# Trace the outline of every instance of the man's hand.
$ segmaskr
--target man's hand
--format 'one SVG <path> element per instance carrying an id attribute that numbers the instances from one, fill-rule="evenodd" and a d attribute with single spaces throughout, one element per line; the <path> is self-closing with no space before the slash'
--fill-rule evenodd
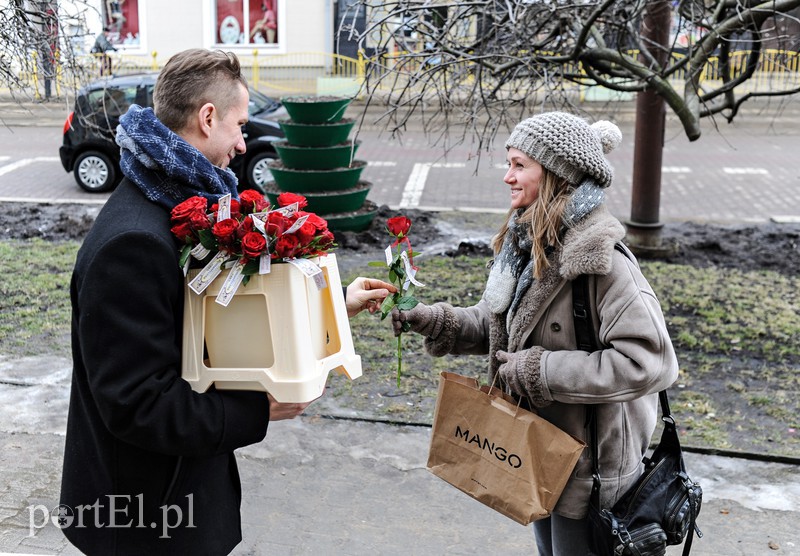
<path id="1" fill-rule="evenodd" d="M 397 289 L 393 284 L 376 279 L 362 277 L 358 277 L 347 287 L 346 302 L 346 306 L 348 317 L 353 317 L 365 309 L 371 313 L 374 313 L 379 310 L 382 302 L 390 293 L 395 293 Z"/>
<path id="2" fill-rule="evenodd" d="M 270 403 L 269 412 L 269 422 L 292 419 L 300 415 L 313 402 L 299 403 L 286 403 L 278 402 L 269 392 L 267 395 Z"/>

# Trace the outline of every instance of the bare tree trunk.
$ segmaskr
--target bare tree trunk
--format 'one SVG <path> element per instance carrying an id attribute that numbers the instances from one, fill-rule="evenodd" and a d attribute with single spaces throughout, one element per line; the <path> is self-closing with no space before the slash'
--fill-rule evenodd
<path id="1" fill-rule="evenodd" d="M 659 219 L 666 108 L 664 98 L 651 88 L 637 93 L 631 212 L 630 220 L 626 222 L 628 243 L 634 251 L 643 254 L 662 250 L 661 231 L 663 225 Z M 652 46 L 649 50 L 653 57 L 662 67 L 668 62 L 667 57 L 671 15 L 669 1 L 659 0 L 649 4 L 642 23 L 641 35 L 644 42 Z"/>

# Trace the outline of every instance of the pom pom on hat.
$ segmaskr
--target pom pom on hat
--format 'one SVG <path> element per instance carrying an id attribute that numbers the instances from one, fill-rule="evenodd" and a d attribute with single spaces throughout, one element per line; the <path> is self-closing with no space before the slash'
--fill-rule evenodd
<path id="1" fill-rule="evenodd" d="M 517 124 L 504 147 L 518 149 L 550 171 L 576 186 L 587 177 L 591 177 L 601 188 L 609 187 L 613 179 L 613 168 L 604 155 L 620 144 L 622 136 L 618 127 L 609 121 L 599 121 L 591 126 L 583 118 L 564 112 L 547 112 L 529 118 Z"/>
<path id="2" fill-rule="evenodd" d="M 604 154 L 608 154 L 609 153 L 620 145 L 622 140 L 622 135 L 619 127 L 610 121 L 600 120 L 590 126 L 600 139 Z"/>

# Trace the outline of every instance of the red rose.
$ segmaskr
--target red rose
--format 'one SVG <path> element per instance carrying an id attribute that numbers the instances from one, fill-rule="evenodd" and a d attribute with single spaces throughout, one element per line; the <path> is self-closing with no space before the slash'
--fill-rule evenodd
<path id="1" fill-rule="evenodd" d="M 228 218 L 220 221 L 213 225 L 212 230 L 213 234 L 221 245 L 229 246 L 233 244 L 236 237 L 236 233 L 238 226 L 238 222 L 232 218 Z"/>
<path id="2" fill-rule="evenodd" d="M 306 207 L 308 203 L 306 198 L 302 195 L 297 194 L 289 192 L 284 192 L 279 195 L 277 199 L 279 206 L 283 207 L 288 206 L 296 202 L 298 203 L 298 208 L 302 209 Z"/>
<path id="3" fill-rule="evenodd" d="M 241 240 L 242 254 L 249 259 L 254 259 L 259 257 L 266 249 L 267 245 L 266 240 L 262 234 L 258 232 L 251 231 L 245 234 Z"/>
<path id="4" fill-rule="evenodd" d="M 284 230 L 288 228 L 288 221 L 284 215 L 278 212 L 271 212 L 268 216 L 266 224 L 266 229 L 269 236 L 277 236 L 283 233 Z"/>
<path id="5" fill-rule="evenodd" d="M 295 233 L 301 245 L 307 245 L 311 243 L 315 238 L 317 234 L 317 230 L 315 226 L 310 222 L 306 221 Z"/>
<path id="6" fill-rule="evenodd" d="M 275 256 L 278 258 L 286 258 L 294 256 L 297 250 L 299 242 L 296 236 L 292 235 L 283 235 L 277 240 L 275 248 Z"/>
<path id="7" fill-rule="evenodd" d="M 231 213 L 230 217 L 234 219 L 238 219 L 241 215 L 241 213 L 239 201 L 232 199 L 230 203 L 230 213 Z M 214 203 L 211 207 L 211 212 L 216 214 L 219 209 L 219 203 Z"/>
<path id="8" fill-rule="evenodd" d="M 194 230 L 200 230 L 207 229 L 211 227 L 211 222 L 208 216 L 205 212 L 197 212 L 190 215 L 189 219 L 189 223 Z"/>
<path id="9" fill-rule="evenodd" d="M 173 208 L 171 212 L 171 218 L 172 222 L 182 222 L 188 220 L 193 214 L 198 213 L 205 214 L 208 204 L 208 202 L 206 198 L 198 196 L 193 196 L 180 203 Z"/>
<path id="10" fill-rule="evenodd" d="M 406 236 L 411 226 L 411 220 L 404 216 L 397 216 L 387 220 L 387 229 L 391 235 L 397 238 L 402 238 Z"/>
<path id="11" fill-rule="evenodd" d="M 335 243 L 334 244 L 335 239 L 334 235 L 330 230 L 326 230 L 321 233 L 318 245 L 317 246 L 320 251 L 328 250 L 334 247 Z"/>
<path id="12" fill-rule="evenodd" d="M 171 228 L 171 232 L 181 241 L 185 243 L 191 242 L 194 238 L 194 234 L 192 228 L 188 222 L 182 222 L 177 224 Z"/>
<path id="13" fill-rule="evenodd" d="M 327 222 L 325 219 L 314 213 L 300 211 L 297 213 L 297 217 L 308 216 L 306 222 L 311 224 L 320 232 L 327 230 Z"/>
<path id="14" fill-rule="evenodd" d="M 250 189 L 242 191 L 240 195 L 240 205 L 242 214 L 250 214 L 256 212 L 260 212 L 269 207 L 269 204 L 261 193 L 255 190 Z"/>
<path id="15" fill-rule="evenodd" d="M 246 234 L 254 230 L 254 226 L 253 221 L 251 216 L 247 216 L 240 222 L 236 232 L 239 239 L 243 238 Z"/>

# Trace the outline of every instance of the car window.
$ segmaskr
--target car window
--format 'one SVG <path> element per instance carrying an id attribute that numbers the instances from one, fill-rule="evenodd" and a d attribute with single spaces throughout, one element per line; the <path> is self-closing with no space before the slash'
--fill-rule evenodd
<path id="1" fill-rule="evenodd" d="M 248 110 L 250 116 L 263 113 L 269 113 L 275 111 L 280 105 L 279 103 L 267 96 L 251 88 L 249 90 L 249 105 Z"/>
<path id="2" fill-rule="evenodd" d="M 126 112 L 128 108 L 136 99 L 137 88 L 133 86 L 131 87 L 111 87 L 93 90 L 88 93 L 88 104 L 92 112 L 98 114 L 104 114 L 118 117 Z"/>
<path id="3" fill-rule="evenodd" d="M 149 84 L 141 86 L 139 92 L 140 96 L 137 101 L 141 106 L 146 107 L 153 107 L 153 97 L 154 85 Z"/>

